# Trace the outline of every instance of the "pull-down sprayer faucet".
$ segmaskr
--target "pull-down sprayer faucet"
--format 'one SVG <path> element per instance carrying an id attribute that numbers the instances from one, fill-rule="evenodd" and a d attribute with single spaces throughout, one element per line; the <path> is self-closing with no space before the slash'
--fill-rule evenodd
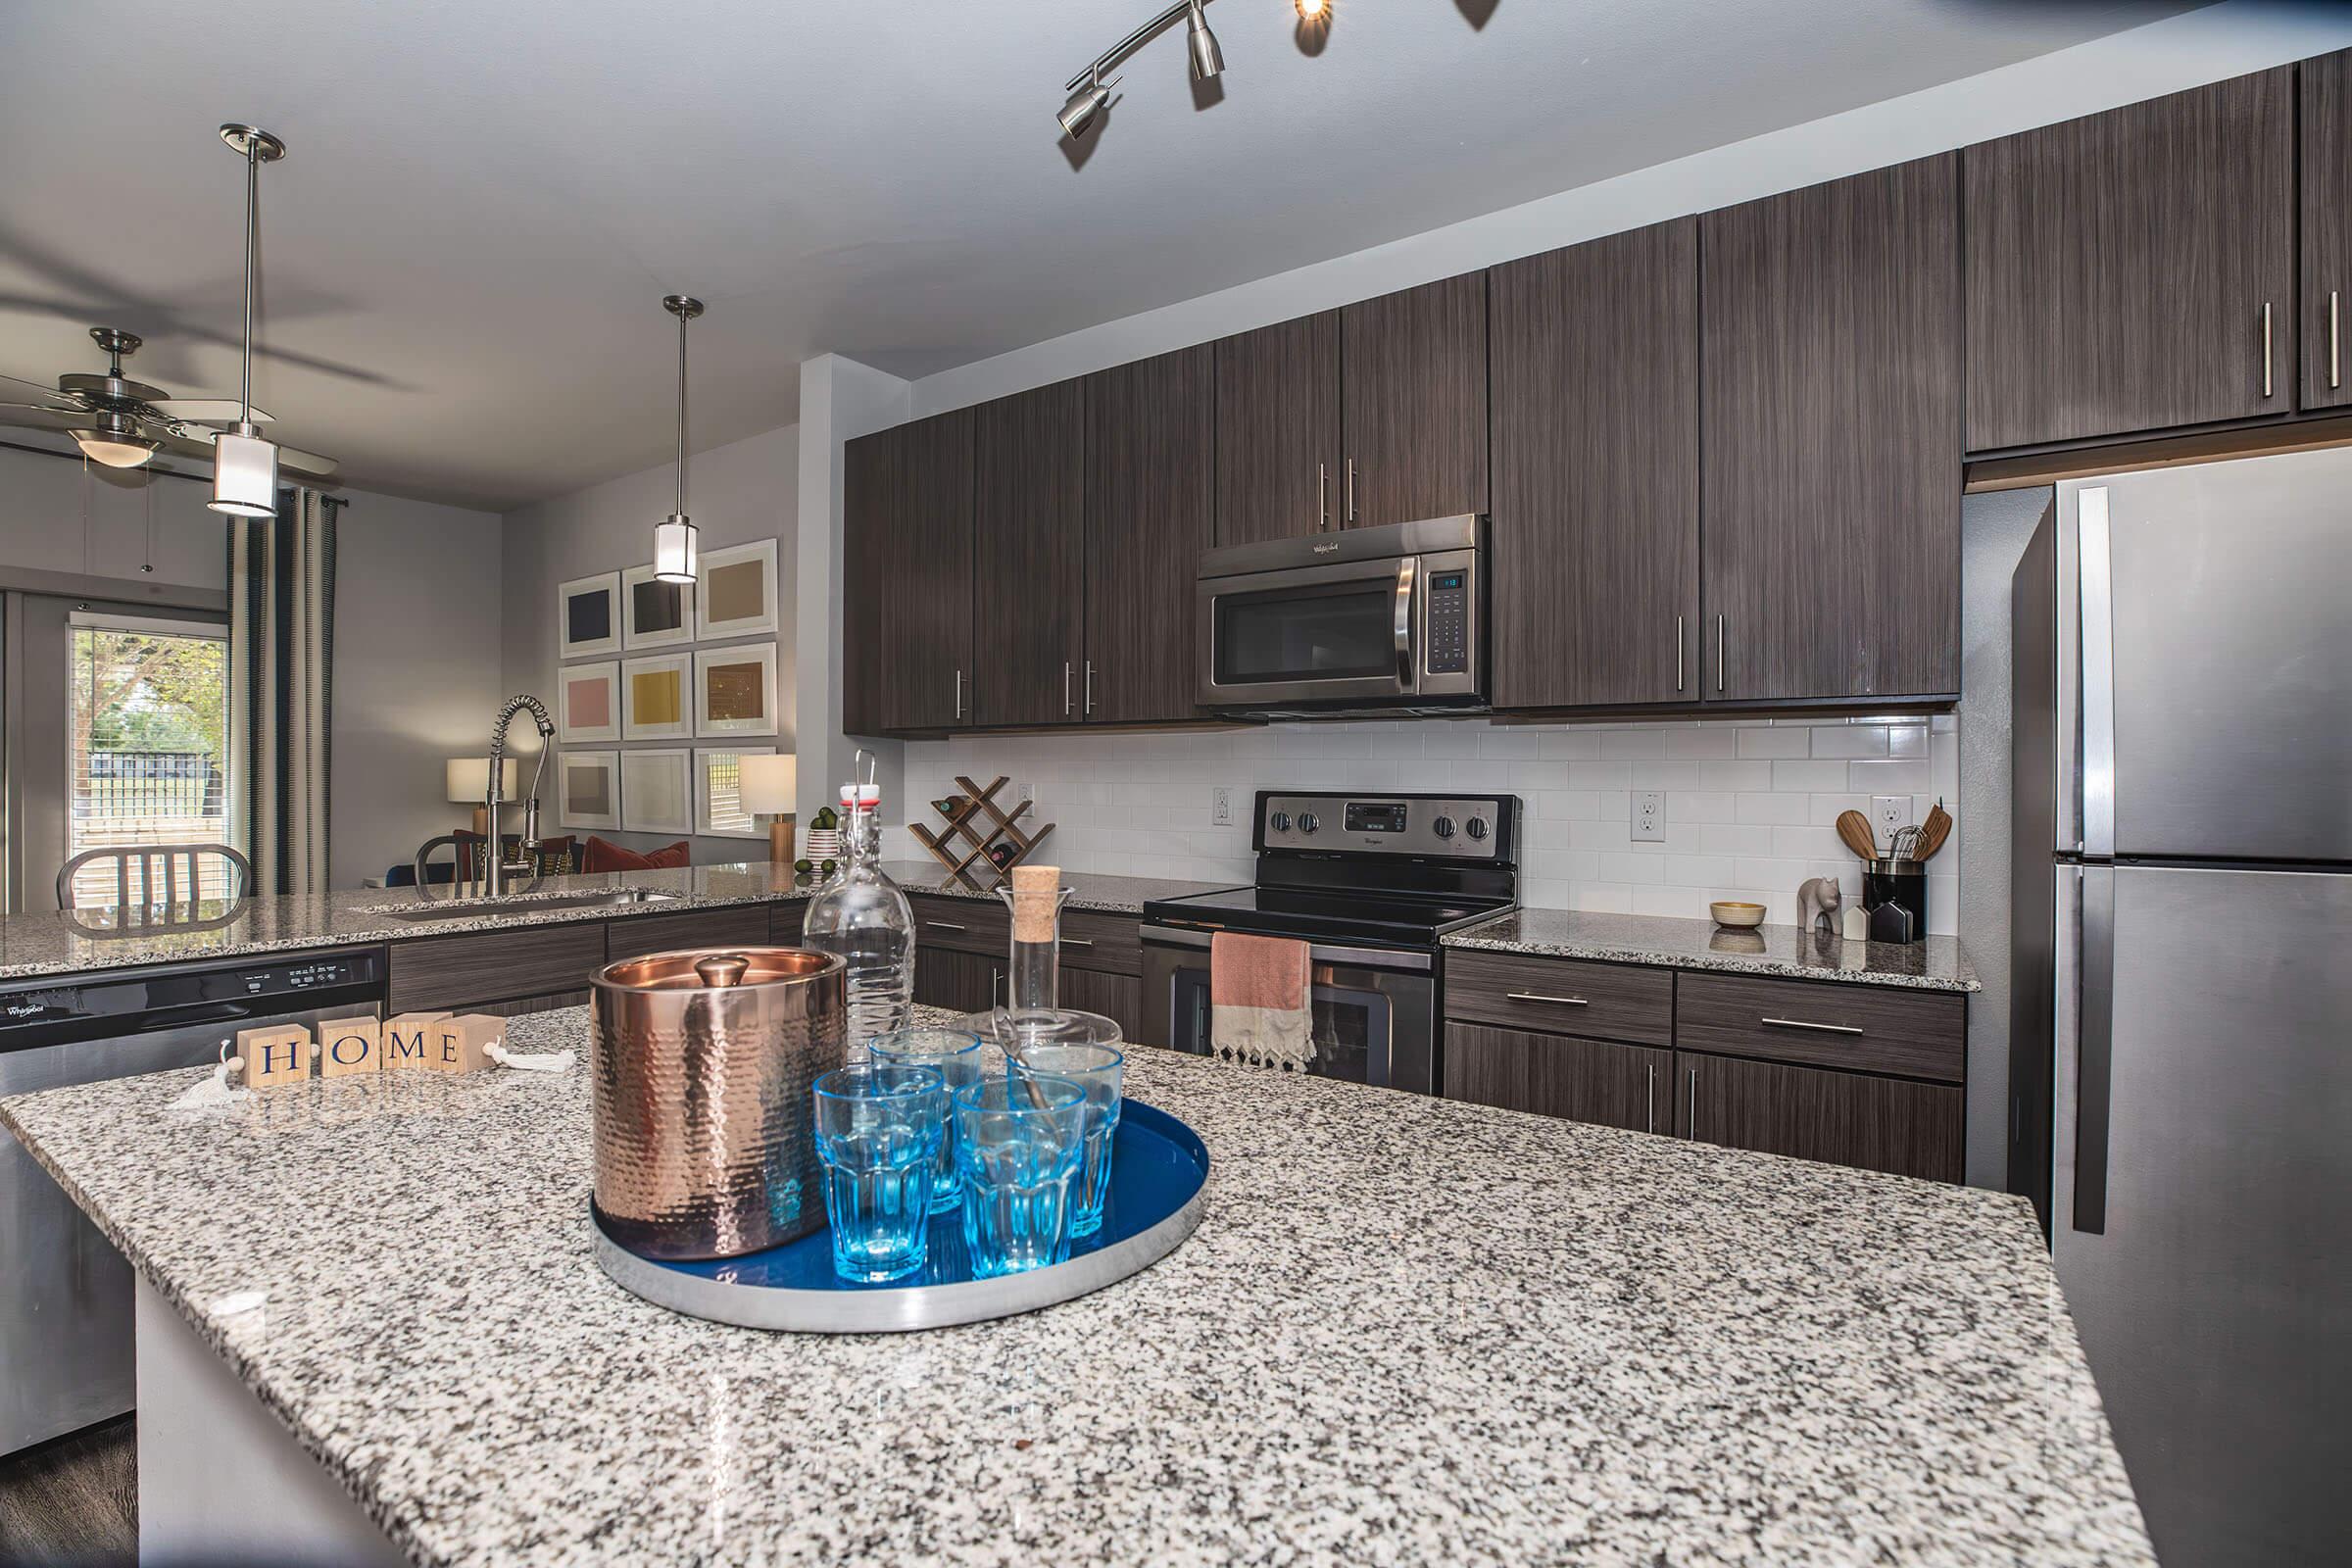
<path id="1" fill-rule="evenodd" d="M 541 738 L 541 752 L 524 808 L 521 848 L 527 868 L 534 846 L 539 842 L 540 784 L 556 729 L 543 703 L 526 693 L 509 699 L 497 715 L 491 742 L 486 796 L 488 842 L 484 849 L 483 896 L 493 898 L 503 896 L 507 869 L 499 817 L 502 801 L 502 771 L 509 728 L 517 710 L 529 710 Z"/>

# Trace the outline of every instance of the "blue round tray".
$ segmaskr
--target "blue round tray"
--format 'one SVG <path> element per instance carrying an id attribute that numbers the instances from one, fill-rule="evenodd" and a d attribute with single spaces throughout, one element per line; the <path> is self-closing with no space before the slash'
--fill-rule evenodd
<path id="1" fill-rule="evenodd" d="M 1173 1250 L 1198 1225 L 1209 1164 L 1207 1150 L 1184 1122 L 1147 1103 L 1126 1102 L 1114 1139 L 1114 1161 L 1102 1227 L 1093 1236 L 1074 1242 L 1068 1260 L 1043 1269 L 989 1279 L 972 1278 L 957 1210 L 934 1216 L 929 1224 L 927 1268 L 919 1275 L 882 1285 L 844 1282 L 834 1271 L 828 1230 L 760 1252 L 717 1261 L 672 1262 L 644 1258 L 613 1241 L 590 1204 L 597 1261 L 612 1279 L 634 1294 L 681 1313 L 752 1328 L 817 1333 L 906 1332 L 1011 1316 L 1077 1298 L 1139 1272 Z"/>

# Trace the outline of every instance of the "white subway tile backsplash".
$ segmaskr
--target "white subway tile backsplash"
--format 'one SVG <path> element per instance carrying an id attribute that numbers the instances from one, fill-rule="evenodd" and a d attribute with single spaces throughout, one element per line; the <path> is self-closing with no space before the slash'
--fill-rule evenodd
<path id="1" fill-rule="evenodd" d="M 1479 719 L 1277 725 L 1226 732 L 967 737 L 907 745 L 906 798 L 918 804 L 954 791 L 953 776 L 1010 774 L 1031 787 L 1037 819 L 1059 824 L 1047 854 L 1072 869 L 1240 883 L 1253 875 L 1250 826 L 1253 791 L 1273 788 L 1517 793 L 1526 804 L 1523 899 L 1546 906 L 1704 917 L 1709 900 L 1730 897 L 1765 902 L 1774 922 L 1794 922 L 1794 888 L 1810 875 L 1838 875 L 1850 898 L 1859 893 L 1859 868 L 1831 828 L 1840 809 L 1867 809 L 1870 794 L 1908 794 L 1920 818 L 1940 795 L 1949 807 L 1958 798 L 1958 734 L 1952 715 L 1860 722 L 1746 719 L 1569 726 L 1497 726 Z M 1666 792 L 1665 841 L 1635 845 L 1630 838 L 1630 790 Z M 1930 877 L 1930 929 L 1950 933 L 1958 908 L 1956 875 L 1940 870 Z M 1235 823 L 1221 828 L 1208 824 L 1211 791 L 1232 790 Z M 901 824 L 888 838 L 893 858 L 926 858 Z M 1948 847 L 1938 862 L 1957 871 L 1958 855 Z"/>

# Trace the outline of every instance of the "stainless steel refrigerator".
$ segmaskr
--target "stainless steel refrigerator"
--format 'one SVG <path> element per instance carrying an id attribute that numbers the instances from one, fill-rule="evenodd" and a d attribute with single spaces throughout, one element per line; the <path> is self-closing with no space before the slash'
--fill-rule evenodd
<path id="1" fill-rule="evenodd" d="M 2061 484 L 2013 579 L 2015 676 L 2011 1187 L 2032 1195 L 2049 1228 L 2058 1276 L 2161 1559 L 2169 1568 L 2247 1567 L 2352 1560 L 2352 449 L 2132 472 Z"/>

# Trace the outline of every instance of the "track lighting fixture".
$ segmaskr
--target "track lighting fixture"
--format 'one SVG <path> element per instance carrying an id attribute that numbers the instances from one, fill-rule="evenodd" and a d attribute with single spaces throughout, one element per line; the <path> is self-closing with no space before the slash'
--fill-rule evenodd
<path id="1" fill-rule="evenodd" d="M 1075 140 L 1085 136 L 1109 101 L 1109 88 L 1116 83 L 1116 77 L 1109 83 L 1102 82 L 1098 73 L 1092 73 L 1081 78 L 1082 84 L 1070 97 L 1056 117 L 1066 135 Z"/>
<path id="2" fill-rule="evenodd" d="M 1055 117 L 1065 134 L 1073 140 L 1084 138 L 1099 122 L 1117 78 L 1104 81 L 1103 72 L 1182 18 L 1187 24 L 1190 66 L 1194 80 L 1204 81 L 1219 77 L 1225 69 L 1220 46 L 1203 14 L 1207 0 L 1178 0 L 1098 58 L 1065 85 L 1071 95 Z"/>
<path id="3" fill-rule="evenodd" d="M 1328 20 L 1331 8 L 1330 0 L 1295 0 L 1297 12 L 1301 21 L 1310 24 L 1318 24 Z"/>
<path id="4" fill-rule="evenodd" d="M 1202 9 L 1202 0 L 1191 0 L 1188 22 L 1188 43 L 1194 79 L 1203 81 L 1217 77 L 1224 69 L 1221 51 L 1213 33 L 1207 25 Z"/>

